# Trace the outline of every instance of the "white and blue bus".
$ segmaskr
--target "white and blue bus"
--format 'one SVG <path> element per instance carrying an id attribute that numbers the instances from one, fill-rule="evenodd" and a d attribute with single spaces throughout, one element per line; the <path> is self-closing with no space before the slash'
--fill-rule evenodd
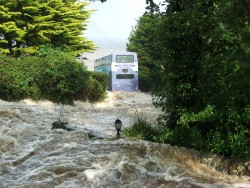
<path id="1" fill-rule="evenodd" d="M 137 91 L 138 89 L 138 61 L 137 54 L 134 52 L 124 52 L 122 53 L 113 53 L 109 55 L 96 59 L 94 63 L 94 71 L 106 73 L 109 77 L 109 89 L 112 91 Z"/>

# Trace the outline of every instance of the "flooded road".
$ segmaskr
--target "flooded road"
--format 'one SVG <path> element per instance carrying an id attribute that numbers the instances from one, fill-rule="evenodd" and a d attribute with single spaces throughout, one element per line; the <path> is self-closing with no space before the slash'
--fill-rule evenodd
<path id="1" fill-rule="evenodd" d="M 163 188 L 167 187 L 194 188 L 224 188 L 245 188 L 250 187 L 250 178 L 226 175 L 218 172 L 198 162 L 196 154 L 190 150 L 183 148 L 174 147 L 166 144 L 159 144 L 125 137 L 123 134 L 121 139 L 116 140 L 116 132 L 114 126 L 114 122 L 118 117 L 122 120 L 124 128 L 132 124 L 135 113 L 141 113 L 153 124 L 160 111 L 152 106 L 152 99 L 150 95 L 143 93 L 110 92 L 105 102 L 92 105 L 88 103 L 76 102 L 74 106 L 65 106 L 65 121 L 69 122 L 69 127 L 74 128 L 76 131 L 67 131 L 60 129 L 51 129 L 53 121 L 58 120 L 60 109 L 59 105 L 46 101 L 41 101 L 35 102 L 27 99 L 19 102 L 8 102 L 0 100 L 0 188 L 75 188 L 90 187 L 97 188 L 101 187 L 118 188 Z M 104 139 L 90 138 L 88 134 L 90 130 Z"/>

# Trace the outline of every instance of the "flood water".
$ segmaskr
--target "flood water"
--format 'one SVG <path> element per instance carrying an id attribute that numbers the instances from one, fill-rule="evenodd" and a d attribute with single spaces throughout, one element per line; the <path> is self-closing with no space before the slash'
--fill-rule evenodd
<path id="1" fill-rule="evenodd" d="M 74 106 L 65 106 L 65 111 L 64 118 L 75 131 L 67 131 L 60 129 L 51 129 L 53 122 L 59 119 L 60 105 L 55 104 L 48 101 L 41 101 L 35 102 L 29 99 L 18 102 L 8 102 L 0 100 L 0 188 L 80 188 L 84 187 L 103 188 L 157 188 L 174 187 L 187 188 L 224 188 L 245 188 L 250 187 L 250 178 L 233 176 L 223 174 L 212 169 L 196 161 L 196 154 L 184 148 L 175 147 L 165 144 L 159 144 L 130 138 L 126 138 L 123 134 L 120 139 L 116 139 L 116 132 L 114 126 L 114 122 L 118 117 L 122 120 L 124 128 L 132 124 L 135 113 L 143 114 L 153 124 L 160 110 L 153 107 L 151 103 L 152 98 L 149 94 L 141 93 L 110 92 L 105 102 L 92 105 L 84 102 L 76 102 Z M 104 139 L 93 138 L 91 140 L 87 134 L 90 130 Z"/>

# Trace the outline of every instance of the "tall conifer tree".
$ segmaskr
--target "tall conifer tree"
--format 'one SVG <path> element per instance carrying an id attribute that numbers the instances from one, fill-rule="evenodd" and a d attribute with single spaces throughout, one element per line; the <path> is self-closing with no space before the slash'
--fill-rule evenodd
<path id="1" fill-rule="evenodd" d="M 70 51 L 81 52 L 91 51 L 94 47 L 93 43 L 89 41 L 82 35 L 86 28 L 87 19 L 90 17 L 91 11 L 85 9 L 88 3 L 84 2 L 79 2 L 75 0 L 0 0 L 0 51 L 3 52 L 12 54 L 16 51 L 35 52 L 40 45 L 49 44 L 59 47 L 67 47 Z"/>

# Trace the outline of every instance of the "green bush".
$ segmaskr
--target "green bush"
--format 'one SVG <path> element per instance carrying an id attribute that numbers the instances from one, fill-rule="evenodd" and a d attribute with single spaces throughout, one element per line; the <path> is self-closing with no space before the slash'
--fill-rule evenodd
<path id="1" fill-rule="evenodd" d="M 150 78 L 151 78 L 150 73 L 150 69 L 144 66 L 139 66 L 139 87 L 141 91 L 146 92 L 150 91 L 151 87 Z"/>
<path id="2" fill-rule="evenodd" d="M 196 128 L 184 127 L 179 126 L 174 129 L 173 134 L 171 138 L 171 142 L 170 143 L 174 145 L 187 147 L 188 148 L 192 148 L 201 150 L 205 149 L 203 147 L 204 143 L 203 138 L 201 132 L 201 131 Z"/>
<path id="3" fill-rule="evenodd" d="M 216 131 L 212 133 L 209 134 L 208 141 L 208 151 L 210 151 L 213 153 L 223 154 L 224 155 L 244 158 L 249 160 L 250 158 L 250 130 L 245 128 L 241 126 L 239 126 L 234 129 L 236 130 L 228 131 L 227 134 L 222 134 L 221 131 Z"/>
<path id="4" fill-rule="evenodd" d="M 0 93 L 1 99 L 11 101 L 17 101 L 26 98 L 41 99 L 41 92 L 39 87 L 41 78 L 39 74 L 40 72 L 40 59 L 36 57 L 27 56 L 23 56 L 19 58 L 14 58 L 1 54 L 0 61 L 0 86 L 1 88 Z"/>
<path id="5" fill-rule="evenodd" d="M 108 75 L 104 73 L 98 72 L 90 72 L 90 76 L 99 82 L 102 86 L 104 91 L 108 88 L 109 81 L 108 79 Z"/>
<path id="6" fill-rule="evenodd" d="M 91 77 L 89 72 L 82 64 L 78 63 L 73 55 L 69 52 L 58 48 L 54 48 L 46 46 L 40 49 L 39 53 L 35 56 L 22 55 L 18 58 L 14 58 L 1 54 L 0 59 L 0 88 L 1 86 L 0 95 L 1 99 L 9 101 L 16 101 L 28 98 L 37 100 L 40 99 L 46 99 L 56 103 L 68 104 L 72 105 L 74 100 L 80 100 L 84 101 L 88 100 L 91 102 L 99 101 L 103 99 L 105 95 L 105 91 L 99 82 Z"/>
<path id="7" fill-rule="evenodd" d="M 156 131 L 147 121 L 145 117 L 141 114 L 136 113 L 135 115 L 133 124 L 129 127 L 124 129 L 124 134 L 129 137 L 135 137 L 139 139 L 150 140 L 148 141 L 153 141 L 154 137 L 156 133 Z"/>
<path id="8" fill-rule="evenodd" d="M 105 99 L 106 95 L 106 93 L 103 87 L 103 85 L 101 85 L 101 83 L 92 77 L 91 76 L 88 80 L 86 90 L 87 98 L 91 103 L 103 101 Z"/>
<path id="9" fill-rule="evenodd" d="M 246 159 L 250 160 L 250 129 L 245 129 L 245 128 L 241 126 L 237 126 L 239 127 L 236 127 L 234 132 L 229 132 L 228 135 L 228 146 L 229 154 L 233 156 L 244 158 L 248 158 Z"/>
<path id="10" fill-rule="evenodd" d="M 43 62 L 40 74 L 41 78 L 41 91 L 43 98 L 57 103 L 69 104 L 73 104 L 73 100 L 87 100 L 81 95 L 76 95 L 83 92 L 83 88 L 86 88 L 89 74 L 86 68 L 81 64 L 76 61 L 75 57 L 68 52 L 60 49 L 56 48 L 45 47 L 40 50 L 39 57 L 43 59 Z M 81 96 L 84 98 L 77 98 Z"/>

